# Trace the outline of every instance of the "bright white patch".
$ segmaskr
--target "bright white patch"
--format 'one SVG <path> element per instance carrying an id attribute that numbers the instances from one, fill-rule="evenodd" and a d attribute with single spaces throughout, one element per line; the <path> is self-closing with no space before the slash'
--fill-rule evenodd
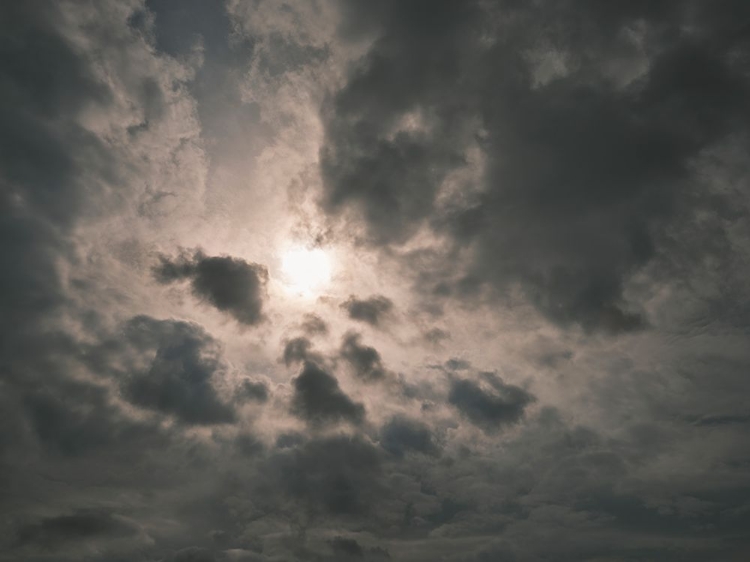
<path id="1" fill-rule="evenodd" d="M 292 291 L 309 296 L 314 294 L 330 282 L 331 276 L 331 263 L 328 255 L 320 248 L 309 249 L 303 248 L 292 248 L 284 253 L 282 257 L 282 271 L 285 283 Z"/>

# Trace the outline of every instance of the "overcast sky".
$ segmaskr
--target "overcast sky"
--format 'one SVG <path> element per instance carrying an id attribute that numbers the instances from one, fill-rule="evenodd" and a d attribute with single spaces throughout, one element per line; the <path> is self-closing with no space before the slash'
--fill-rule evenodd
<path id="1" fill-rule="evenodd" d="M 424 562 L 745 562 L 750 552 L 750 138 L 750 3 L 745 0 L 225 0 L 7 0 L 0 3 L 0 561 L 73 562 L 385 561 Z"/>

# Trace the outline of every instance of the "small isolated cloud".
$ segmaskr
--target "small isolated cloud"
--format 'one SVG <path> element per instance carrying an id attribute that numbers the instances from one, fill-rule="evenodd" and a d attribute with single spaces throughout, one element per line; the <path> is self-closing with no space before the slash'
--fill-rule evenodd
<path id="1" fill-rule="evenodd" d="M 352 296 L 345 302 L 341 305 L 348 313 L 349 318 L 358 321 L 364 322 L 373 326 L 378 326 L 387 314 L 391 312 L 393 308 L 393 302 L 385 296 L 377 295 L 366 299 L 358 299 Z"/>
<path id="2" fill-rule="evenodd" d="M 192 256 L 182 256 L 172 259 L 164 256 L 160 257 L 160 263 L 154 269 L 155 278 L 163 285 L 185 280 L 190 281 L 193 294 L 221 311 L 229 314 L 239 322 L 246 325 L 258 325 L 263 319 L 262 309 L 265 296 L 265 288 L 268 278 L 267 270 L 264 266 L 228 256 L 208 256 L 197 250 Z"/>

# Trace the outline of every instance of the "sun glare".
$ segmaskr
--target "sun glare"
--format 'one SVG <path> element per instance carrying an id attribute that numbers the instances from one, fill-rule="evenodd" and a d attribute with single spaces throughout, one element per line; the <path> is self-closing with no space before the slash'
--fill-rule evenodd
<path id="1" fill-rule="evenodd" d="M 319 248 L 310 249 L 297 247 L 286 251 L 282 257 L 282 271 L 285 283 L 290 290 L 308 296 L 314 294 L 328 284 L 331 278 L 331 266 L 330 259 L 327 253 Z"/>

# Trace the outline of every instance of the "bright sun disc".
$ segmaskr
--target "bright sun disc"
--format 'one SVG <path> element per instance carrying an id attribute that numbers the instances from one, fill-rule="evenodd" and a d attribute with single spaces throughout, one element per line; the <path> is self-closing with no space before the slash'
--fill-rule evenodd
<path id="1" fill-rule="evenodd" d="M 329 257 L 321 248 L 308 249 L 304 248 L 294 248 L 285 252 L 282 258 L 282 270 L 287 286 L 296 292 L 310 294 L 323 287 L 331 280 L 331 266 Z"/>

